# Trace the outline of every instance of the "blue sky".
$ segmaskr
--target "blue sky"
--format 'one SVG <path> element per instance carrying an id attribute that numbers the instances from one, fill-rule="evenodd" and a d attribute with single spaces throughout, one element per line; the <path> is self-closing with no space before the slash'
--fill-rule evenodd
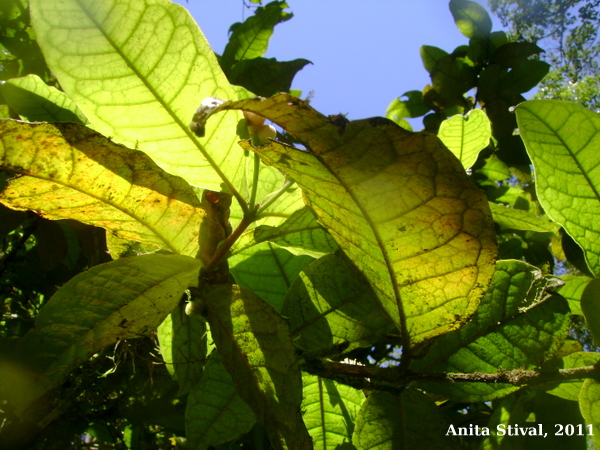
<path id="1" fill-rule="evenodd" d="M 350 0 L 289 0 L 288 4 L 295 17 L 276 27 L 266 56 L 284 60 L 304 58 L 313 62 L 297 74 L 292 87 L 303 90 L 305 95 L 313 91 L 311 105 L 325 115 L 342 113 L 353 119 L 384 115 L 388 105 L 395 98 L 410 90 L 421 90 L 429 81 L 429 77 L 422 65 L 419 53 L 420 46 L 424 44 L 436 46 L 450 52 L 459 45 L 468 44 L 468 39 L 457 30 L 448 7 L 448 0 L 376 0 L 369 2 Z M 244 6 L 242 0 L 222 0 L 218 1 L 198 0 L 175 0 L 190 11 L 215 51 L 221 54 L 227 42 L 229 26 L 252 14 Z M 494 31 L 502 29 L 500 22 L 493 15 Z M 417 129 L 421 128 L 419 119 L 412 125 Z M 482 0 L 478 2 L 487 8 L 487 2 Z"/>

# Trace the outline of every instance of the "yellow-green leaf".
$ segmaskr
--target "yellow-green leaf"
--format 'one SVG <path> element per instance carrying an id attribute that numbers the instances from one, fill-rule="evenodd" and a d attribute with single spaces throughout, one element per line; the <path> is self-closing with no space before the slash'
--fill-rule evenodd
<path id="1" fill-rule="evenodd" d="M 526 211 L 520 210 L 514 208 L 506 207 L 502 205 L 491 202 L 489 204 L 495 222 L 509 229 L 543 232 L 558 233 L 559 227 L 554 223 L 534 215 Z"/>
<path id="2" fill-rule="evenodd" d="M 364 392 L 331 380 L 308 374 L 303 374 L 303 397 L 302 408 L 304 412 L 303 417 L 309 432 L 313 440 L 315 450 L 343 449 L 349 447 L 354 429 L 356 417 L 365 398 Z"/>
<path id="3" fill-rule="evenodd" d="M 24 210 L 29 209 L 51 219 L 70 219 L 105 228 L 122 237 L 149 244 L 188 256 L 196 256 L 202 242 L 204 258 L 211 254 L 217 243 L 210 233 L 218 229 L 210 208 L 204 208 L 191 188 L 183 179 L 165 173 L 144 153 L 118 145 L 84 126 L 75 124 L 31 124 L 10 120 L 0 120 L 0 167 L 28 176 L 14 179 L 0 195 L 0 202 L 14 209 Z"/>
<path id="4" fill-rule="evenodd" d="M 451 434 L 447 434 L 451 424 L 438 406 L 422 392 L 414 389 L 406 389 L 399 396 L 394 396 L 386 392 L 375 392 L 370 395 L 363 404 L 356 421 L 356 426 L 353 437 L 353 442 L 358 450 L 413 449 L 432 449 L 447 450 L 460 448 L 458 440 Z"/>
<path id="5" fill-rule="evenodd" d="M 598 163 L 598 149 L 600 145 L 600 115 L 574 103 L 551 100 L 535 100 L 522 103 L 515 109 L 520 133 L 535 169 L 536 181 L 536 190 L 540 203 L 550 218 L 563 227 L 567 232 L 583 249 L 588 267 L 595 276 L 600 276 L 600 195 L 600 167 Z"/>
<path id="6" fill-rule="evenodd" d="M 491 135 L 491 124 L 485 113 L 482 110 L 474 109 L 464 116 L 460 115 L 456 115 L 442 122 L 439 129 L 438 136 L 441 140 L 460 161 L 465 169 L 470 168 L 476 161 L 480 151 L 487 147 L 490 141 Z"/>
<path id="7" fill-rule="evenodd" d="M 387 119 L 377 118 L 349 122 L 338 118 L 327 118 L 293 96 L 283 94 L 267 99 L 252 99 L 224 104 L 216 109 L 242 109 L 257 113 L 279 124 L 307 147 L 308 151 L 299 150 L 274 141 L 266 146 L 255 148 L 248 142 L 242 142 L 243 148 L 257 152 L 266 164 L 275 166 L 303 187 L 306 201 L 322 224 L 359 269 L 367 276 L 385 310 L 403 334 L 406 347 L 457 328 L 473 314 L 493 275 L 497 250 L 492 219 L 485 195 L 471 183 L 460 163 L 435 136 L 403 130 Z"/>
<path id="8" fill-rule="evenodd" d="M 234 113 L 221 116 L 213 122 L 210 135 L 200 140 L 188 129 L 189 119 L 202 98 L 215 95 L 224 98 L 237 98 L 220 68 L 214 53 L 188 11 L 168 0 L 31 0 L 30 5 L 32 23 L 46 62 L 58 79 L 63 89 L 81 108 L 96 130 L 120 143 L 145 151 L 162 169 L 182 177 L 192 184 L 214 190 L 231 189 L 243 175 L 240 165 L 244 157 L 236 145 L 236 126 L 242 115 Z"/>
<path id="9" fill-rule="evenodd" d="M 6 81 L 0 88 L 3 96 L 8 105 L 18 113 L 22 119 L 30 121 L 63 122 L 87 123 L 87 119 L 74 102 L 63 92 L 46 84 L 39 76 L 31 74 L 21 78 L 14 78 Z"/>

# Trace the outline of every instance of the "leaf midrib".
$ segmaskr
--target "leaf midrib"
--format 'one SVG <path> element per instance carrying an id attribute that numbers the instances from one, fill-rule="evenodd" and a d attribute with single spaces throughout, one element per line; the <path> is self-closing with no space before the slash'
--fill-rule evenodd
<path id="1" fill-rule="evenodd" d="M 181 254 L 171 243 L 166 237 L 148 222 L 136 216 L 129 210 L 111 201 L 105 200 L 103 198 L 67 184 L 67 183 L 46 177 L 34 175 L 24 170 L 17 170 L 13 168 L 10 168 L 11 171 L 25 175 L 34 178 L 54 183 L 75 191 L 92 198 L 101 203 L 106 204 L 124 213 L 130 217 L 135 221 L 141 224 L 156 236 L 164 243 L 165 243 L 169 250 L 176 254 Z"/>
<path id="2" fill-rule="evenodd" d="M 81 0 L 76 0 L 81 9 L 111 46 L 138 78 L 171 117 L 176 124 L 181 128 L 186 136 L 190 139 L 212 168 L 222 180 L 234 196 L 239 197 L 237 191 L 231 182 L 221 170 L 213 159 L 199 142 L 187 125 L 183 123 L 175 113 L 153 87 L 140 72 L 126 55 L 120 49 L 105 31 L 103 27 L 97 21 L 86 7 L 82 4 Z M 168 8 L 165 8 L 168 18 L 172 20 L 173 18 Z M 196 47 L 195 57 L 200 56 Z M 143 15 L 147 10 L 147 5 L 145 5 Z M 137 27 L 139 22 L 134 25 Z"/>

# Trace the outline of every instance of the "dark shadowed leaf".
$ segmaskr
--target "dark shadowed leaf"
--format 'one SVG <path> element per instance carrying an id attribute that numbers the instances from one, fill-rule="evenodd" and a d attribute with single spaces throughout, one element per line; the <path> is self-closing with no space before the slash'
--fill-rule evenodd
<path id="1" fill-rule="evenodd" d="M 295 354 L 287 323 L 273 308 L 251 291 L 232 285 L 221 285 L 207 288 L 203 298 L 208 309 L 208 319 L 211 331 L 223 363 L 231 375 L 240 395 L 253 410 L 258 420 L 267 430 L 273 447 L 277 449 L 291 448 L 305 450 L 312 448 L 309 435 L 303 422 L 300 410 L 302 395 L 302 384 L 299 366 Z"/>
<path id="2" fill-rule="evenodd" d="M 16 350 L 17 364 L 14 368 L 3 371 L 3 376 L 0 380 L 0 390 L 4 398 L 8 398 L 18 413 L 22 413 L 33 401 L 60 383 L 73 369 L 104 348 L 120 340 L 145 336 L 153 332 L 180 300 L 182 293 L 195 282 L 200 265 L 198 260 L 186 256 L 157 254 L 121 259 L 96 266 L 76 276 L 58 290 L 41 311 L 36 320 L 35 327 L 18 342 Z M 18 370 L 20 374 L 18 381 L 11 378 Z"/>

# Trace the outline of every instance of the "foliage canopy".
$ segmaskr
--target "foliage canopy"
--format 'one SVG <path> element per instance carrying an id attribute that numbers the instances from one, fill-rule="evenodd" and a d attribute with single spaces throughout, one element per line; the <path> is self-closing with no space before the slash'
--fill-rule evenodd
<path id="1" fill-rule="evenodd" d="M 281 61 L 263 58 L 275 26 L 292 18 L 284 1 L 259 6 L 245 22 L 232 26 L 229 45 L 216 57 L 185 9 L 166 0 L 13 0 L 2 3 L 3 83 L 0 88 L 6 118 L 0 119 L 1 217 L 3 242 L 0 277 L 4 310 L 0 352 L 0 395 L 3 411 L 0 441 L 6 448 L 251 448 L 301 449 L 458 448 L 521 448 L 543 440 L 546 448 L 589 448 L 600 443 L 597 359 L 590 336 L 600 336 L 598 207 L 600 176 L 597 152 L 600 117 L 578 104 L 551 100 L 525 101 L 522 95 L 538 84 L 550 70 L 535 43 L 509 40 L 504 32 L 493 32 L 489 15 L 477 2 L 450 0 L 450 13 L 469 43 L 451 51 L 423 45 L 420 53 L 432 83 L 393 100 L 385 116 L 349 122 L 343 115 L 322 115 L 290 88 L 294 76 L 308 60 Z M 425 131 L 413 132 L 404 118 L 424 116 Z M 518 425 L 525 434 L 502 433 Z"/>

